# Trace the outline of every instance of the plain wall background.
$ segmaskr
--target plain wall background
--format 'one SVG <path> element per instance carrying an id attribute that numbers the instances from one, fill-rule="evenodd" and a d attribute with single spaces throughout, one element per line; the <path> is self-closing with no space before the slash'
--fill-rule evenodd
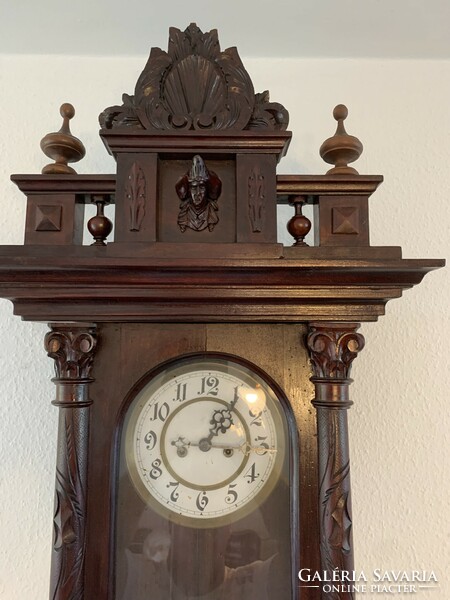
<path id="1" fill-rule="evenodd" d="M 421 285 L 387 305 L 387 315 L 377 323 L 362 324 L 361 332 L 366 336 L 366 347 L 354 363 L 350 422 L 355 556 L 358 569 L 421 569 L 434 570 L 440 581 L 440 592 L 422 591 L 416 597 L 422 600 L 450 597 L 449 566 L 449 375 L 447 349 L 449 334 L 449 268 L 429 274 Z M 242 59 L 254 82 L 256 92 L 271 89 L 271 100 L 283 103 L 290 112 L 293 138 L 288 156 L 279 164 L 279 173 L 324 173 L 328 168 L 318 155 L 319 145 L 336 130 L 331 109 L 341 101 L 350 108 L 346 131 L 359 137 L 366 148 L 355 166 L 361 174 L 383 174 L 386 180 L 370 200 L 372 245 L 401 245 L 407 258 L 441 258 L 449 255 L 450 61 L 390 60 Z M 47 598 L 52 527 L 57 411 L 50 403 L 54 396 L 53 365 L 42 347 L 46 325 L 23 322 L 12 316 L 12 305 L 3 299 L 0 304 L 0 599 L 11 600 Z M 0 56 L 0 243 L 22 244 L 26 199 L 9 180 L 10 173 L 38 173 L 48 160 L 38 148 L 41 137 L 60 128 L 59 105 L 67 100 L 74 104 L 77 112 L 71 129 L 86 145 L 87 157 L 75 167 L 80 173 L 113 173 L 114 161 L 108 156 L 97 134 L 97 115 L 106 107 L 120 102 L 122 92 L 131 93 L 147 57 Z M 280 235 L 290 244 L 284 225 L 291 213 L 289 207 L 280 213 Z M 369 593 L 364 598 L 380 598 Z"/>

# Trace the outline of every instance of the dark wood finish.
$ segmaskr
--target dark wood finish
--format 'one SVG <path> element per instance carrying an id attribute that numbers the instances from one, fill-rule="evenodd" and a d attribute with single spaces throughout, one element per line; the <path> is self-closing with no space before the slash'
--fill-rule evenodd
<path id="1" fill-rule="evenodd" d="M 188 171 L 180 177 L 175 186 L 176 192 L 180 201 L 177 223 L 180 230 L 183 234 L 188 229 L 199 232 L 206 229 L 211 232 L 220 221 L 218 213 L 219 211 L 218 201 L 222 190 L 222 182 L 215 172 L 208 170 L 203 159 L 200 155 L 195 155 Z"/>
<path id="2" fill-rule="evenodd" d="M 55 360 L 55 381 L 57 392 L 53 404 L 59 408 L 58 443 L 55 492 L 54 534 L 52 560 L 50 598 L 53 600 L 84 599 L 84 583 L 87 519 L 86 506 L 89 445 L 89 415 L 91 402 L 88 386 L 94 380 L 90 377 L 96 345 L 95 326 L 78 324 L 67 325 L 55 324 L 45 338 L 45 345 L 48 355 Z"/>
<path id="3" fill-rule="evenodd" d="M 30 195 L 27 202 L 25 236 L 24 243 L 32 245 L 64 245 L 68 246 L 81 245 L 83 236 L 84 211 L 85 205 L 76 195 L 68 193 L 61 193 L 52 195 L 36 194 Z"/>
<path id="4" fill-rule="evenodd" d="M 122 153 L 118 155 L 116 199 L 116 216 L 114 241 L 119 242 L 153 242 L 157 240 L 157 214 L 156 203 L 158 184 L 158 157 L 155 152 L 130 154 Z"/>
<path id="5" fill-rule="evenodd" d="M 286 154 L 292 135 L 289 131 L 270 131 L 262 130 L 256 137 L 254 132 L 248 131 L 241 131 L 237 132 L 224 130 L 197 132 L 188 131 L 183 134 L 176 132 L 154 133 L 138 130 L 118 130 L 113 131 L 107 130 L 101 130 L 100 135 L 109 153 L 116 157 L 120 152 L 156 152 L 166 156 L 186 157 L 186 155 L 191 158 L 195 154 L 200 154 L 206 158 L 214 154 L 223 156 L 227 154 L 246 153 L 254 154 L 256 152 L 274 154 L 278 161 Z"/>
<path id="6" fill-rule="evenodd" d="M 113 224 L 104 214 L 104 206 L 110 203 L 110 196 L 106 195 L 92 195 L 92 202 L 96 204 L 97 210 L 97 214 L 88 221 L 87 228 L 95 240 L 92 245 L 102 246 L 106 246 L 106 239 L 113 229 Z"/>
<path id="7" fill-rule="evenodd" d="M 125 196 L 128 201 L 129 214 L 128 217 L 128 230 L 132 232 L 138 232 L 140 231 L 145 214 L 146 202 L 146 192 L 147 184 L 145 174 L 142 168 L 138 162 L 133 162 L 127 177 L 126 179 L 125 192 Z"/>
<path id="8" fill-rule="evenodd" d="M 55 193 L 67 193 L 76 194 L 82 197 L 88 204 L 91 200 L 90 196 L 97 193 L 104 194 L 113 195 L 116 187 L 116 174 L 90 174 L 60 175 L 56 177 L 52 175 L 26 174 L 12 174 L 11 179 L 25 195 L 39 194 L 48 195 Z M 114 202 L 114 196 L 111 201 Z"/>
<path id="9" fill-rule="evenodd" d="M 277 204 L 289 204 L 291 196 L 300 195 L 311 196 L 365 194 L 371 195 L 383 181 L 383 177 L 379 175 L 349 175 L 344 177 L 325 175 L 280 175 L 276 177 Z M 10 178 L 24 194 L 34 193 L 71 192 L 83 195 L 98 193 L 114 194 L 116 187 L 116 174 L 84 174 L 55 176 L 35 174 L 13 174 Z M 238 145 L 239 153 L 256 144 L 250 133 L 243 132 L 235 141 Z M 196 143 L 201 143 L 204 149 L 208 149 L 205 140 L 201 140 L 198 135 L 193 137 L 183 136 L 183 147 L 192 154 L 192 148 L 197 148 Z M 216 132 L 217 139 L 215 141 L 219 144 L 224 144 L 229 136 L 220 137 L 220 132 Z M 278 135 L 267 135 L 267 142 L 274 139 L 274 145 Z M 172 135 L 166 141 L 170 150 L 173 144 Z M 276 146 L 263 145 L 264 149 L 269 151 Z M 151 139 L 155 138 L 144 137 L 142 146 Z M 159 138 L 160 149 L 163 145 L 163 140 Z M 285 133 L 285 138 L 289 140 L 289 134 Z M 258 145 L 261 137 L 258 136 Z M 227 149 L 222 147 L 221 152 Z M 127 141 L 129 136 L 124 136 Z"/>
<path id="10" fill-rule="evenodd" d="M 208 341 L 210 350 L 233 353 L 238 351 L 239 355 L 256 364 L 279 383 L 289 401 L 299 434 L 299 477 L 298 484 L 299 521 L 297 527 L 293 521 L 292 533 L 294 546 L 299 548 L 299 565 L 310 565 L 311 570 L 320 570 L 318 525 L 319 521 L 317 500 L 318 488 L 316 430 L 316 419 L 311 407 L 313 389 L 310 380 L 311 372 L 307 359 L 307 352 L 302 342 L 307 330 L 304 325 L 255 325 L 247 324 L 232 326 L 222 324 L 208 326 Z M 314 600 L 319 599 L 316 589 L 301 589 L 300 600 Z M 296 583 L 298 569 L 294 566 Z"/>
<path id="11" fill-rule="evenodd" d="M 370 196 L 378 187 L 383 181 L 383 176 L 377 175 L 355 175 L 349 174 L 344 176 L 335 174 L 327 175 L 277 175 L 277 192 L 279 204 L 289 204 L 291 196 L 301 195 L 314 197 L 333 196 L 345 195 Z"/>
<path id="12" fill-rule="evenodd" d="M 208 200 L 199 211 L 193 208 L 188 211 L 190 195 L 188 189 L 184 189 L 187 177 L 192 167 L 193 159 L 169 160 L 164 159 L 159 162 L 159 185 L 158 196 L 166 198 L 165 202 L 159 206 L 158 215 L 158 241 L 162 242 L 179 243 L 182 249 L 188 245 L 230 243 L 235 242 L 236 235 L 235 178 L 235 166 L 232 160 L 211 159 L 205 161 L 208 172 L 213 175 L 207 188 Z M 201 224 L 201 215 L 202 211 L 204 217 L 210 217 L 210 224 L 207 219 Z"/>
<path id="13" fill-rule="evenodd" d="M 276 163 L 276 156 L 272 154 L 261 156 L 257 154 L 238 154 L 236 168 L 236 196 L 237 218 L 237 242 L 258 242 L 273 243 L 277 241 L 276 218 L 276 179 L 275 175 Z"/>
<path id="14" fill-rule="evenodd" d="M 302 214 L 302 208 L 306 201 L 306 196 L 293 196 L 290 203 L 295 207 L 295 214 L 288 222 L 287 227 L 288 231 L 294 238 L 293 246 L 308 246 L 304 239 L 309 232 L 312 225 L 310 220 Z"/>
<path id="15" fill-rule="evenodd" d="M 70 130 L 69 121 L 75 116 L 75 108 L 69 103 L 63 103 L 60 108 L 60 113 L 63 118 L 63 123 L 61 128 L 58 132 L 47 134 L 41 141 L 41 149 L 47 156 L 55 160 L 55 163 L 45 166 L 42 170 L 42 174 L 77 174 L 73 168 L 68 166 L 68 162 L 77 162 L 83 158 L 85 154 L 85 150 L 84 146 L 80 140 L 72 135 Z"/>
<path id="16" fill-rule="evenodd" d="M 332 196 L 320 197 L 319 201 L 314 207 L 314 227 L 315 243 L 320 246 L 369 246 L 369 219 L 368 196 Z"/>
<path id="17" fill-rule="evenodd" d="M 311 379 L 315 387 L 315 396 L 312 402 L 317 411 L 317 432 L 319 479 L 319 510 L 321 561 L 321 570 L 331 574 L 336 569 L 340 574 L 344 571 L 351 573 L 354 567 L 352 528 L 351 496 L 347 412 L 352 403 L 349 399 L 349 392 L 351 363 L 364 346 L 364 337 L 356 332 L 360 324 L 350 323 L 311 323 L 307 343 L 310 352 L 313 375 Z M 342 591 L 338 593 L 324 592 L 321 597 L 325 600 L 351 600 L 355 597 L 353 591 Z"/>
<path id="18" fill-rule="evenodd" d="M 387 300 L 401 296 L 402 291 L 420 282 L 427 272 L 445 263 L 434 260 L 380 260 L 350 259 L 326 260 L 321 258 L 252 260 L 245 257 L 250 247 L 245 246 L 240 258 L 228 259 L 198 257 L 189 259 L 140 258 L 137 253 L 131 258 L 123 258 L 123 252 L 130 252 L 129 246 L 115 256 L 116 244 L 109 244 L 104 248 L 91 247 L 81 248 L 77 256 L 57 255 L 49 250 L 38 260 L 38 247 L 33 248 L 34 261 L 28 262 L 22 258 L 30 255 L 14 247 L 3 247 L 0 256 L 0 293 L 14 302 L 15 313 L 32 320 L 75 319 L 106 321 L 175 321 L 179 322 L 288 321 L 294 322 L 315 320 L 370 321 L 383 314 Z M 219 246 L 219 255 L 227 251 L 227 245 Z M 201 256 L 207 255 L 209 250 L 201 248 Z M 96 257 L 91 255 L 92 250 L 98 251 Z"/>
<path id="19" fill-rule="evenodd" d="M 352 167 L 348 167 L 348 162 L 353 162 L 359 158 L 363 150 L 363 146 L 358 138 L 347 134 L 345 129 L 344 122 L 348 115 L 348 108 L 344 105 L 340 104 L 335 107 L 333 113 L 334 118 L 338 122 L 335 134 L 324 142 L 320 148 L 320 154 L 324 161 L 334 165 L 336 165 L 326 173 L 337 175 L 358 174 L 358 171 Z"/>
<path id="20" fill-rule="evenodd" d="M 134 96 L 123 95 L 123 106 L 113 106 L 104 110 L 99 119 L 101 127 L 107 129 L 125 128 L 136 129 L 180 131 L 196 130 L 200 131 L 229 129 L 237 131 L 248 129 L 254 130 L 265 129 L 279 130 L 286 129 L 288 124 L 288 114 L 285 108 L 279 104 L 270 102 L 268 92 L 255 95 L 252 82 L 239 57 L 236 48 L 229 48 L 221 53 L 216 29 L 204 33 L 193 23 L 183 32 L 175 28 L 170 29 L 169 47 L 167 53 L 158 48 L 152 48 L 149 59 L 137 82 Z"/>
<path id="21" fill-rule="evenodd" d="M 185 324 L 103 324 L 99 332 L 100 346 L 95 359 L 95 378 L 91 393 L 95 401 L 91 409 L 92 422 L 102 424 L 91 437 L 90 452 L 89 488 L 97 491 L 88 497 L 89 522 L 86 564 L 90 565 L 86 575 L 86 588 L 98 600 L 112 597 L 113 575 L 108 562 L 113 544 L 111 524 L 114 520 L 114 469 L 110 467 L 117 459 L 116 453 L 118 440 L 115 433 L 126 408 L 124 402 L 129 391 L 141 377 L 165 361 L 195 352 L 225 353 L 235 355 L 250 362 L 275 381 L 289 399 L 291 413 L 300 434 L 300 463 L 292 463 L 298 470 L 294 477 L 293 490 L 300 489 L 292 499 L 293 522 L 292 543 L 296 549 L 293 570 L 297 570 L 298 563 L 311 565 L 312 569 L 319 568 L 318 551 L 318 513 L 316 497 L 317 487 L 317 451 L 315 433 L 315 416 L 310 406 L 313 391 L 305 347 L 299 344 L 306 332 L 304 325 L 265 325 L 199 324 L 194 328 Z M 308 595 L 302 591 L 302 600 L 315 600 L 319 597 L 311 590 Z M 300 522 L 297 506 L 301 501 Z"/>

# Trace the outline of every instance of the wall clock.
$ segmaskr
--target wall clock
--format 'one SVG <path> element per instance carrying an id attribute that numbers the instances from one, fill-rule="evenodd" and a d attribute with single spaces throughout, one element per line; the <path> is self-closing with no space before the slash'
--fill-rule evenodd
<path id="1" fill-rule="evenodd" d="M 184 32 L 171 28 L 168 50 L 153 49 L 133 93 L 100 114 L 101 138 L 118 163 L 115 175 L 78 175 L 70 165 L 83 157 L 83 144 L 69 133 L 73 107 L 62 105 L 62 131 L 45 137 L 41 147 L 52 160 L 41 175 L 13 175 L 13 179 L 27 198 L 25 244 L 0 249 L 0 289 L 23 318 L 51 323 L 44 345 L 54 362 L 59 428 L 50 598 L 59 600 L 96 598 L 104 600 L 262 598 L 308 599 L 337 597 L 319 588 L 300 587 L 297 575 L 299 568 L 346 571 L 353 568 L 352 519 L 347 421 L 351 364 L 365 345 L 358 326 L 383 314 L 385 303 L 421 281 L 426 272 L 444 265 L 442 260 L 403 260 L 399 248 L 369 246 L 369 198 L 383 178 L 359 174 L 351 165 L 363 150 L 358 139 L 345 133 L 346 107 L 335 107 L 336 134 L 324 142 L 320 154 L 332 166 L 326 175 L 276 175 L 276 166 L 289 146 L 288 111 L 265 92 L 257 94 L 235 48 L 221 51 L 216 31 L 204 33 L 193 23 Z M 292 205 L 290 248 L 276 242 L 276 204 Z M 84 205 L 94 202 L 97 215 L 84 223 Z M 115 227 L 103 213 L 106 204 L 114 204 Z M 314 206 L 313 224 L 302 212 L 305 204 Z M 92 246 L 80 244 L 86 226 L 92 237 Z M 308 246 L 304 239 L 313 226 L 315 246 Z M 338 592 L 340 598 L 353 598 L 352 590 Z"/>

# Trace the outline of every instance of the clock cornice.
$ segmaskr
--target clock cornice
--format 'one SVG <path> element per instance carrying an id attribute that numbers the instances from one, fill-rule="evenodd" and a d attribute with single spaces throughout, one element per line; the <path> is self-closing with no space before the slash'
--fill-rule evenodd
<path id="1" fill-rule="evenodd" d="M 76 253 L 60 250 L 57 255 L 41 247 L 3 246 L 0 252 L 0 295 L 13 301 L 15 313 L 27 320 L 91 320 L 100 321 L 199 322 L 270 321 L 299 322 L 319 319 L 373 321 L 383 314 L 387 301 L 400 297 L 403 291 L 419 283 L 426 273 L 443 265 L 444 260 L 343 258 L 339 259 L 292 258 L 299 251 L 287 248 L 278 258 L 262 259 L 236 258 L 167 258 L 143 256 L 129 257 L 117 256 L 115 252 L 105 252 L 103 256 L 93 256 L 93 247 L 80 247 Z M 112 244 L 103 250 L 115 249 Z"/>

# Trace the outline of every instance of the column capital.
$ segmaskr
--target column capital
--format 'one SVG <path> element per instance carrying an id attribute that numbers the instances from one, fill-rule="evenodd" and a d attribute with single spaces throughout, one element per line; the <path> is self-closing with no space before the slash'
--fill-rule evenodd
<path id="1" fill-rule="evenodd" d="M 307 336 L 307 346 L 310 353 L 313 375 L 311 379 L 314 383 L 322 382 L 332 382 L 351 383 L 349 377 L 353 360 L 364 347 L 365 343 L 364 337 L 356 331 L 360 328 L 360 323 L 334 322 L 311 322 L 309 326 L 309 332 Z"/>
<path id="2" fill-rule="evenodd" d="M 52 323 L 48 325 L 52 329 L 46 334 L 44 343 L 48 356 L 54 359 L 55 375 L 54 382 L 89 382 L 97 342 L 96 329 L 95 324 L 88 324 Z"/>

